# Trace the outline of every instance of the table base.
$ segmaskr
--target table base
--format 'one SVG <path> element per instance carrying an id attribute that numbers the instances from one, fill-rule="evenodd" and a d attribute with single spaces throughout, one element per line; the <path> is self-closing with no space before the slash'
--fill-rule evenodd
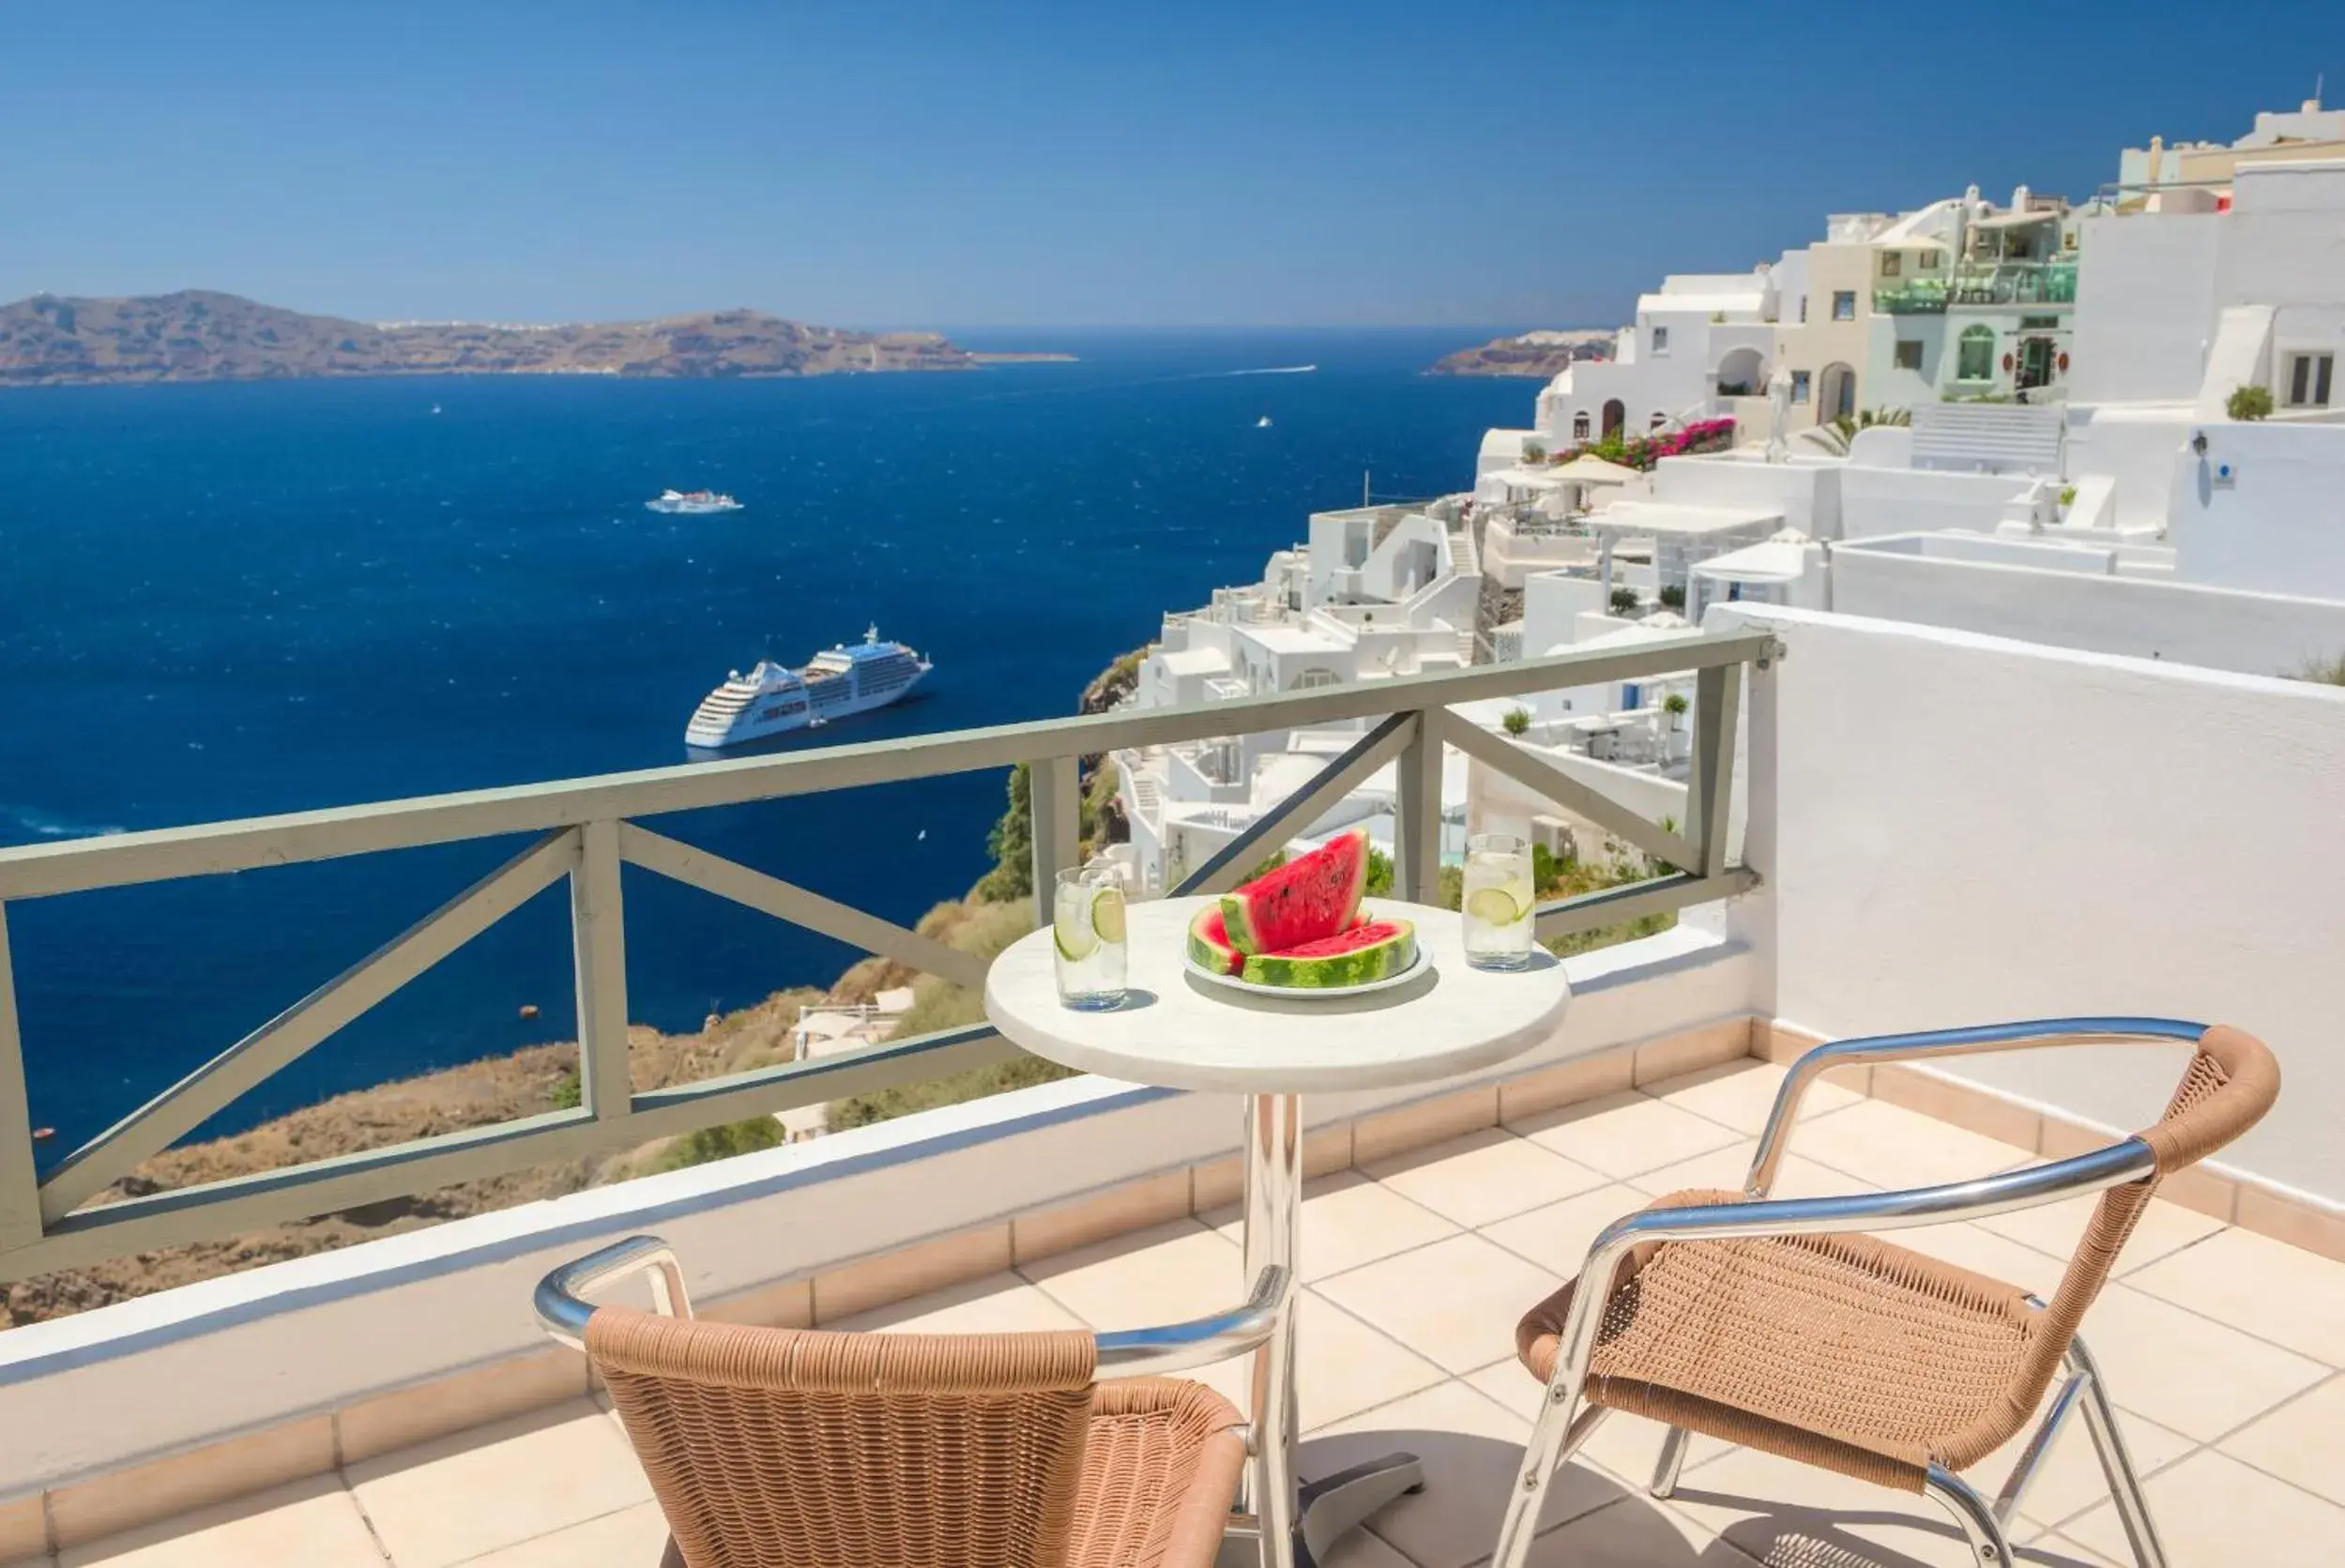
<path id="1" fill-rule="evenodd" d="M 1302 1167 L 1299 1095 L 1277 1093 L 1254 1096 L 1246 1104 L 1244 1148 L 1244 1271 L 1249 1280 L 1271 1264 L 1287 1269 L 1290 1285 L 1282 1322 L 1266 1346 L 1256 1354 L 1250 1400 L 1254 1450 L 1241 1504 L 1256 1515 L 1249 1528 L 1234 1529 L 1221 1555 L 1226 1563 L 1253 1559 L 1263 1568 L 1312 1568 L 1346 1534 L 1393 1499 L 1424 1487 L 1423 1469 L 1415 1454 L 1396 1454 L 1358 1465 L 1315 1482 L 1301 1484 L 1294 1466 L 1297 1428 L 1294 1292 L 1300 1288 L 1299 1249 Z"/>

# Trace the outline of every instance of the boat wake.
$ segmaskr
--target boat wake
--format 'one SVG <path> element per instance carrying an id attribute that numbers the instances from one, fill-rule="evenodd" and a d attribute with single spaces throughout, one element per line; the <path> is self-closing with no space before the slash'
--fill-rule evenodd
<path id="1" fill-rule="evenodd" d="M 21 833 L 39 838 L 76 838 L 118 835 L 128 830 L 119 825 L 80 823 L 53 816 L 30 807 L 0 804 L 0 840 Z"/>
<path id="2" fill-rule="evenodd" d="M 1301 365 L 1247 369 L 1208 373 L 1204 378 L 1309 373 L 1316 373 L 1318 367 L 1314 363 Z"/>

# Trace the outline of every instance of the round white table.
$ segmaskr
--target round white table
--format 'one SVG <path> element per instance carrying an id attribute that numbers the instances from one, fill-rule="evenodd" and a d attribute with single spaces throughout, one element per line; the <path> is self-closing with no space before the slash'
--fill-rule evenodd
<path id="1" fill-rule="evenodd" d="M 1425 1083 L 1498 1064 L 1550 1036 L 1571 998 L 1561 962 L 1538 950 L 1530 967 L 1506 973 L 1469 967 L 1456 912 L 1378 898 L 1369 901 L 1373 913 L 1412 921 L 1430 966 L 1405 985 L 1353 997 L 1317 999 L 1242 993 L 1198 979 L 1185 969 L 1186 925 L 1210 898 L 1174 898 L 1133 905 L 1129 910 L 1129 994 L 1121 1008 L 1093 1012 L 1068 1009 L 1058 999 L 1052 937 L 1047 927 L 1017 941 L 991 965 L 984 999 L 990 1022 L 1015 1044 L 1057 1063 L 1130 1082 L 1244 1096 L 1244 1269 L 1247 1285 L 1268 1265 L 1287 1268 L 1290 1295 L 1281 1329 L 1256 1358 L 1253 1382 L 1254 1457 L 1246 1494 L 1260 1529 L 1267 1568 L 1311 1563 L 1378 1508 L 1424 1483 L 1415 1456 L 1397 1454 L 1300 1487 L 1295 1471 L 1294 1313 L 1302 1173 L 1300 1097 L 1305 1091 L 1373 1089 Z"/>

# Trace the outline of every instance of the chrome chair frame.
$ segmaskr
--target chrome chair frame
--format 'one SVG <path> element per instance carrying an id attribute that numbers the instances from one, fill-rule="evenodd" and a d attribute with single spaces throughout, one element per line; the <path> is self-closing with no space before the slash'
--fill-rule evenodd
<path id="1" fill-rule="evenodd" d="M 2117 1016 L 2045 1020 L 1843 1041 L 1819 1045 L 1797 1059 L 1778 1090 L 1746 1180 L 1746 1202 L 1642 1211 L 1616 1221 L 1591 1243 L 1578 1279 L 1609 1282 L 1634 1248 L 1641 1243 L 1893 1230 L 1985 1218 L 2099 1192 L 2155 1176 L 2156 1155 L 2139 1135 L 2073 1158 L 1968 1181 L 1887 1193 L 1801 1199 L 1768 1197 L 1807 1088 L 1834 1068 L 2072 1044 L 2197 1043 L 2207 1026 L 2171 1019 Z M 1978 1560 L 1991 1568 L 2013 1568 L 2013 1554 L 2004 1530 L 2069 1415 L 2081 1405 L 2112 1497 L 2140 1568 L 2167 1568 L 2167 1560 L 2099 1372 L 2079 1333 L 2066 1354 L 2068 1375 L 1992 1505 L 1960 1477 L 1931 1466 L 1923 1491 L 1953 1515 Z M 1608 1289 L 1582 1288 L 1571 1300 L 1548 1388 L 1505 1511 L 1491 1568 L 1523 1568 L 1547 1483 L 1610 1412 L 1581 1399 Z M 1672 1427 L 1664 1443 L 1650 1490 L 1659 1499 L 1673 1494 L 1683 1464 L 1688 1434 Z"/>

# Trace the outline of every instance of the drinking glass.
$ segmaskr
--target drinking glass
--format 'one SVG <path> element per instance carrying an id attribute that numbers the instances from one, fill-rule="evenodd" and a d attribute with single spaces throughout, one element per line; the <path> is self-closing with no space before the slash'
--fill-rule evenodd
<path id="1" fill-rule="evenodd" d="M 1511 834 L 1490 833 L 1469 837 L 1463 873 L 1462 921 L 1464 945 L 1469 965 L 1483 969 L 1519 969 L 1530 964 L 1532 955 L 1536 903 L 1530 846 L 1526 840 Z"/>
<path id="2" fill-rule="evenodd" d="M 1117 1008 L 1125 999 L 1127 980 L 1126 906 L 1120 881 L 1112 866 L 1096 864 L 1058 872 L 1054 888 L 1053 922 L 1058 989 L 1062 1005 L 1076 1010 L 1100 1011 Z"/>

